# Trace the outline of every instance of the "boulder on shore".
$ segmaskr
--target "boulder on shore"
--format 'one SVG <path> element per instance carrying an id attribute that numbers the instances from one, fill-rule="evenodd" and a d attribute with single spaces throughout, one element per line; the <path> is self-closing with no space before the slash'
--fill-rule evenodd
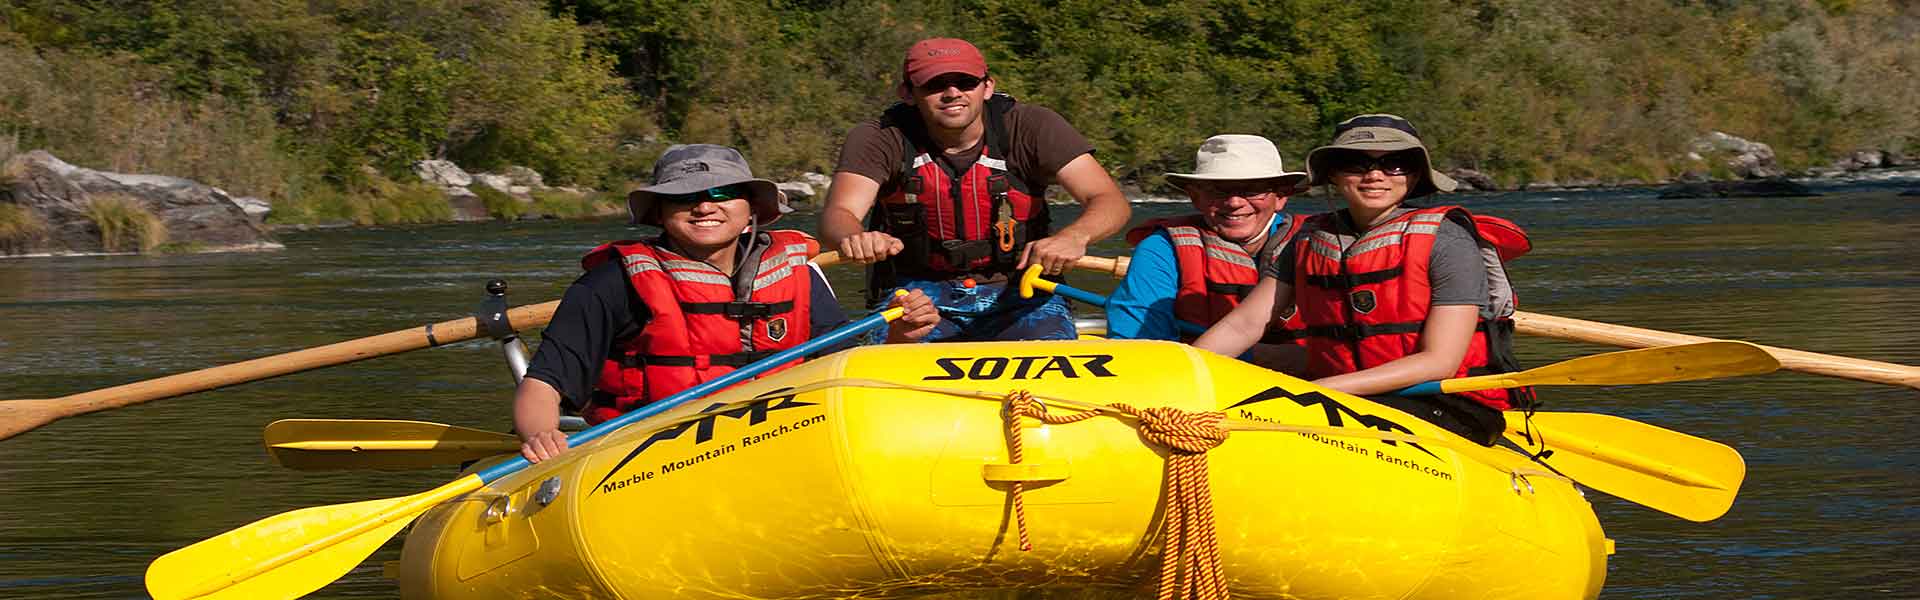
<path id="1" fill-rule="evenodd" d="M 226 251 L 282 248 L 245 208 L 225 191 L 184 178 L 99 171 L 71 165 L 40 149 L 11 157 L 0 170 L 0 204 L 11 204 L 16 218 L 32 224 L 30 233 L 16 233 L 14 239 L 0 240 L 0 254 L 79 254 L 151 249 L 147 248 L 108 248 L 96 219 L 96 202 L 117 202 L 127 219 L 150 219 L 161 228 L 149 239 L 164 239 L 171 247 L 199 251 Z"/>
<path id="2" fill-rule="evenodd" d="M 1464 168 L 1456 168 L 1447 171 L 1446 174 L 1460 184 L 1456 191 L 1462 192 L 1471 191 L 1499 191 L 1499 185 L 1489 174 L 1472 169 Z"/>
<path id="3" fill-rule="evenodd" d="M 1657 196 L 1661 199 L 1722 198 L 1758 197 L 1808 197 L 1820 195 L 1803 185 L 1784 179 L 1770 179 L 1766 180 L 1697 182 L 1680 183 L 1663 189 Z"/>
<path id="4" fill-rule="evenodd" d="M 1751 141 L 1718 131 L 1714 131 L 1693 140 L 1688 158 L 1700 161 L 1717 159 L 1737 177 L 1745 179 L 1769 179 L 1783 177 L 1786 172 L 1775 163 L 1775 154 L 1768 144 Z"/>

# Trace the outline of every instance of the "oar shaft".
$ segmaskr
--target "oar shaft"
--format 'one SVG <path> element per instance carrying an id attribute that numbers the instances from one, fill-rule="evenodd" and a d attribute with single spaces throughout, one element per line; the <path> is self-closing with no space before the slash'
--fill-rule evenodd
<path id="1" fill-rule="evenodd" d="M 412 451 L 440 450 L 449 451 L 492 451 L 503 452 L 520 450 L 521 443 L 513 438 L 491 441 L 388 440 L 319 440 L 273 444 L 272 448 L 292 450 L 348 452 Z"/>
<path id="2" fill-rule="evenodd" d="M 58 399 L 61 405 L 60 417 L 82 414 L 147 402 L 153 400 L 224 387 L 321 367 L 343 364 L 412 350 L 464 341 L 476 336 L 480 326 L 474 318 L 467 317 L 408 329 L 215 367 L 66 396 Z M 549 321 L 558 301 L 510 309 L 508 317 L 516 327 L 540 326 Z"/>
<path id="3" fill-rule="evenodd" d="M 1530 335 L 1631 348 L 1640 348 L 1715 341 L 1711 338 L 1519 311 L 1514 317 L 1517 332 Z M 1759 346 L 1776 358 L 1784 368 L 1798 372 L 1915 388 L 1920 390 L 1920 367 L 1823 354 L 1763 345 Z"/>

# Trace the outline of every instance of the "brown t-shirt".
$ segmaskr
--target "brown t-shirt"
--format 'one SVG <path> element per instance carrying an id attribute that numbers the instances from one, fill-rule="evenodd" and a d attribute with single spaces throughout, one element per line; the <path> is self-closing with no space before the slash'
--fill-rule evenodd
<path id="1" fill-rule="evenodd" d="M 1094 152 L 1091 143 L 1054 111 L 1037 105 L 1015 103 L 1004 117 L 1010 149 L 996 150 L 995 154 L 1005 156 L 1010 174 L 1021 181 L 1035 197 L 1044 197 L 1046 188 L 1060 169 L 1081 155 Z M 883 198 L 893 193 L 910 152 L 896 127 L 885 127 L 876 119 L 851 128 L 842 147 L 836 171 L 859 174 L 881 183 L 879 196 Z M 935 158 L 947 162 L 958 171 L 963 171 L 977 161 L 985 140 L 984 135 L 981 143 L 966 151 L 954 154 L 935 153 Z"/>

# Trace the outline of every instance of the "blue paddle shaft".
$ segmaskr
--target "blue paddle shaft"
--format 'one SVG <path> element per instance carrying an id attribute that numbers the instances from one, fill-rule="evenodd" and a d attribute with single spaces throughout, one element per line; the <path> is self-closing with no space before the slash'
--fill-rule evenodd
<path id="1" fill-rule="evenodd" d="M 1414 385 L 1395 392 L 1393 395 L 1407 396 L 1424 395 L 1437 395 L 1443 393 L 1441 385 L 1442 381 L 1431 381 Z"/>
<path id="2" fill-rule="evenodd" d="M 746 366 L 742 367 L 658 401 L 653 402 L 567 437 L 569 449 L 584 444 L 633 423 L 652 417 L 692 400 L 707 396 L 717 391 L 748 380 L 774 368 L 880 327 L 884 327 L 888 322 L 886 314 L 882 311 Z M 476 473 L 483 482 L 490 483 L 523 469 L 532 464 L 522 455 Z"/>
<path id="3" fill-rule="evenodd" d="M 1060 283 L 1053 283 L 1053 293 L 1078 301 L 1105 308 L 1109 301 L 1107 297 Z M 1176 326 L 1180 333 L 1197 336 L 1205 333 L 1206 327 L 1180 320 L 1176 320 Z"/>

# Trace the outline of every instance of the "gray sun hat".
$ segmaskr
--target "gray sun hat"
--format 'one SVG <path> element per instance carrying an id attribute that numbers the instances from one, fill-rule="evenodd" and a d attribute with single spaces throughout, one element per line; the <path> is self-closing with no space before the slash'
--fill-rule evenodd
<path id="1" fill-rule="evenodd" d="M 632 224 L 660 226 L 660 217 L 654 209 L 658 201 L 656 196 L 684 194 L 703 191 L 712 188 L 745 183 L 752 189 L 749 201 L 758 225 L 764 227 L 792 210 L 787 204 L 784 193 L 779 191 L 773 182 L 753 177 L 746 160 L 740 152 L 730 147 L 707 144 L 690 144 L 670 146 L 653 165 L 653 184 L 628 193 L 628 202 Z"/>
<path id="2" fill-rule="evenodd" d="M 1276 190 L 1285 190 L 1295 187 L 1308 178 L 1308 173 L 1285 171 L 1277 147 L 1269 140 L 1261 136 L 1238 134 L 1223 134 L 1208 138 L 1197 148 L 1194 173 L 1163 173 L 1169 183 L 1184 189 L 1191 183 L 1198 181 L 1229 181 L 1274 180 Z"/>
<path id="3" fill-rule="evenodd" d="M 1425 171 L 1424 175 L 1408 193 L 1408 199 L 1426 196 L 1438 191 L 1451 192 L 1457 188 L 1455 180 L 1433 169 L 1430 154 L 1412 124 L 1405 119 L 1391 114 L 1364 114 L 1347 119 L 1335 127 L 1335 139 L 1328 145 L 1315 148 L 1308 156 L 1308 167 L 1312 184 L 1327 184 L 1332 166 L 1328 159 L 1342 151 L 1381 151 L 1392 152 L 1411 149 L 1418 150 Z"/>

